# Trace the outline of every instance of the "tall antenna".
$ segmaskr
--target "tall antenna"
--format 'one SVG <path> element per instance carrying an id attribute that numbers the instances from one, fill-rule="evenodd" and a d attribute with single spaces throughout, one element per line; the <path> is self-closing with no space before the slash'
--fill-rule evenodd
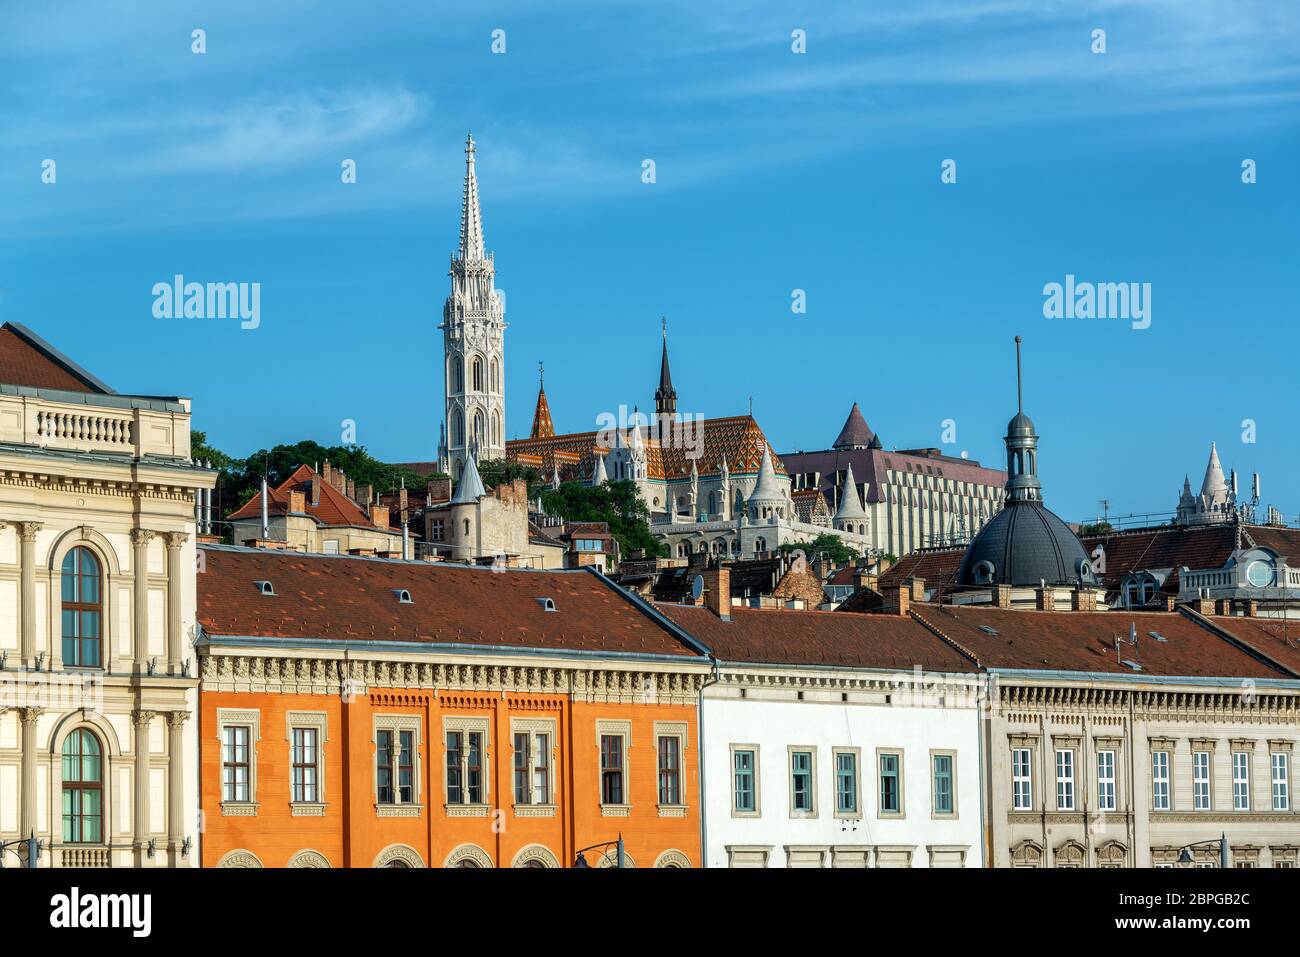
<path id="1" fill-rule="evenodd" d="M 1022 399 L 1021 351 L 1022 336 L 1015 336 L 1017 372 L 1017 401 L 1018 413 L 1023 412 Z"/>

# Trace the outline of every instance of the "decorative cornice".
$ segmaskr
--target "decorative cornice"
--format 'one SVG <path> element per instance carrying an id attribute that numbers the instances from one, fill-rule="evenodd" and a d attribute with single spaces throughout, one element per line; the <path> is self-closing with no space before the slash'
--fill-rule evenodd
<path id="1" fill-rule="evenodd" d="M 476 691 L 494 694 L 523 693 L 568 695 L 587 703 L 694 703 L 706 676 L 702 673 L 683 673 L 643 670 L 582 668 L 566 664 L 517 666 L 444 663 L 433 661 L 361 660 L 318 657 L 260 656 L 200 651 L 199 672 L 202 691 L 226 691 L 338 695 L 346 686 L 355 696 L 371 689 L 401 689 L 441 691 Z"/>
<path id="2" fill-rule="evenodd" d="M 1016 709 L 1030 713 L 1050 709 L 1079 713 L 1086 712 L 1127 715 L 1131 705 L 1136 720 L 1157 721 L 1172 718 L 1212 721 L 1226 719 L 1273 723 L 1300 723 L 1300 692 L 1277 692 L 1255 689 L 1249 694 L 1242 690 L 1222 689 L 1199 691 L 1132 690 L 1084 686 L 1032 685 L 1008 684 L 1003 682 L 998 685 L 998 707 L 1005 714 Z"/>
<path id="3" fill-rule="evenodd" d="M 194 489 L 186 487 L 135 482 L 127 480 L 83 479 L 51 475 L 42 471 L 24 472 L 12 470 L 0 472 L 0 487 L 17 488 L 34 488 L 50 492 L 120 498 L 140 498 L 157 501 L 192 502 Z"/>

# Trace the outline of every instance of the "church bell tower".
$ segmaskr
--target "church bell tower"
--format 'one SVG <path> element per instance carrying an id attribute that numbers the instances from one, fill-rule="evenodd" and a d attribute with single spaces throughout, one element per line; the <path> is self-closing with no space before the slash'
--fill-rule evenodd
<path id="1" fill-rule="evenodd" d="M 471 134 L 465 145 L 466 166 L 459 248 L 450 259 L 451 290 L 445 304 L 443 321 L 439 327 L 444 335 L 445 411 L 445 434 L 438 452 L 441 471 L 459 477 L 465 459 L 472 454 L 477 461 L 505 458 L 504 357 L 504 302 L 494 286 L 494 257 L 485 251 L 475 164 L 476 147 Z"/>

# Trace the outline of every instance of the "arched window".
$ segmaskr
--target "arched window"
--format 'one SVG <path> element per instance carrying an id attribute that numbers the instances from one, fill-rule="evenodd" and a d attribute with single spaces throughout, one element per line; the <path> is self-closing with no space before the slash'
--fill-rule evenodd
<path id="1" fill-rule="evenodd" d="M 491 390 L 495 393 L 501 392 L 500 377 L 500 368 L 498 360 L 494 357 L 491 361 L 490 370 L 490 382 Z"/>
<path id="2" fill-rule="evenodd" d="M 470 519 L 463 519 L 463 525 L 464 535 L 468 537 L 470 530 Z"/>
<path id="3" fill-rule="evenodd" d="M 101 667 L 102 607 L 101 566 L 94 553 L 81 545 L 67 553 L 62 566 L 62 652 L 64 665 L 83 667 Z"/>
<path id="4" fill-rule="evenodd" d="M 451 359 L 451 366 L 452 394 L 464 392 L 464 382 L 463 361 L 458 357 L 453 356 Z"/>
<path id="5" fill-rule="evenodd" d="M 476 448 L 481 447 L 486 444 L 486 440 L 484 420 L 482 412 L 476 410 L 473 419 L 473 437 L 476 444 Z"/>
<path id="6" fill-rule="evenodd" d="M 501 445 L 501 425 L 499 413 L 495 412 L 492 415 L 492 429 L 491 434 L 493 447 Z"/>
<path id="7" fill-rule="evenodd" d="M 484 391 L 483 368 L 483 363 L 481 358 L 476 356 L 473 360 L 472 365 L 472 372 L 471 379 L 473 391 L 479 392 Z"/>
<path id="8" fill-rule="evenodd" d="M 464 422 L 462 412 L 458 409 L 453 411 L 452 424 L 452 443 L 453 447 L 463 446 L 464 442 Z"/>
<path id="9" fill-rule="evenodd" d="M 80 729 L 72 732 L 65 740 L 62 751 L 62 794 L 63 840 L 69 843 L 96 843 L 102 840 L 102 753 L 98 739 L 89 731 Z"/>

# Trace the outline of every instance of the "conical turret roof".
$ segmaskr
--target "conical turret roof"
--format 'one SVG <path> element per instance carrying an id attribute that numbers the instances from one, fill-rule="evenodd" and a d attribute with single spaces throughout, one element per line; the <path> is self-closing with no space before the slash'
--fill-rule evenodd
<path id="1" fill-rule="evenodd" d="M 840 503 L 834 519 L 838 520 L 859 519 L 867 517 L 859 496 L 851 465 L 851 462 L 847 468 L 845 481 Z"/>
<path id="2" fill-rule="evenodd" d="M 875 435 L 867 424 L 858 404 L 855 402 L 843 427 L 832 447 L 836 449 L 869 448 Z"/>

